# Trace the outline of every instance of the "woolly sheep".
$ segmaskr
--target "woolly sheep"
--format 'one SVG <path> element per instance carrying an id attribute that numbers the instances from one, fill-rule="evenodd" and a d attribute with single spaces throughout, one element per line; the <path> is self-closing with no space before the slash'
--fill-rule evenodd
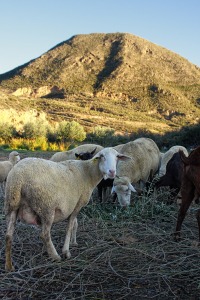
<path id="1" fill-rule="evenodd" d="M 98 195 L 99 201 L 101 202 L 105 201 L 106 198 L 107 188 L 112 188 L 113 184 L 113 179 L 108 179 L 106 180 L 102 179 L 100 183 L 97 185 Z M 121 150 L 124 145 L 125 144 L 120 144 L 118 145 L 113 147 L 114 149 L 120 153 L 121 153 Z M 113 201 L 115 201 L 115 198 L 117 197 L 113 197 Z"/>
<path id="2" fill-rule="evenodd" d="M 177 146 L 173 146 L 167 151 L 163 154 L 162 155 L 161 162 L 158 174 L 159 176 L 160 177 L 164 175 L 165 175 L 166 171 L 166 166 L 168 162 L 172 157 L 174 153 L 179 152 L 179 150 L 182 150 L 186 156 L 188 156 L 188 152 L 186 148 L 182 146 L 176 145 Z"/>
<path id="3" fill-rule="evenodd" d="M 69 218 L 64 245 L 62 249 L 63 254 L 70 258 L 69 244 L 70 240 L 76 244 L 77 216 L 81 208 L 87 204 L 94 189 L 101 179 L 113 178 L 116 174 L 116 166 L 119 160 L 126 160 L 131 158 L 119 153 L 115 150 L 111 148 L 105 148 L 97 153 L 92 159 L 84 161 L 80 160 L 67 160 L 63 162 L 55 162 L 39 158 L 26 158 L 13 167 L 8 176 L 6 184 L 5 203 L 5 211 L 7 224 L 6 239 L 6 259 L 5 268 L 8 272 L 14 270 L 11 257 L 11 249 L 14 229 L 16 220 L 19 219 L 27 223 L 41 226 L 41 237 L 47 250 L 49 256 L 54 260 L 60 261 L 61 257 L 58 254 L 52 242 L 50 232 L 52 224 L 63 220 Z"/>
<path id="4" fill-rule="evenodd" d="M 76 153 L 87 152 L 91 152 L 95 149 L 94 155 L 95 154 L 99 152 L 99 151 L 103 149 L 103 147 L 99 145 L 93 144 L 83 144 L 71 150 L 60 152 L 55 153 L 50 159 L 51 161 L 58 162 L 72 159 L 76 159 Z"/>
<path id="5" fill-rule="evenodd" d="M 136 192 L 136 190 L 131 183 L 135 185 L 139 182 L 143 183 L 143 184 L 147 182 L 150 176 L 154 175 L 158 170 L 160 163 L 160 153 L 159 149 L 156 144 L 152 139 L 146 138 L 139 138 L 135 140 L 127 143 L 122 147 L 121 153 L 130 156 L 132 160 L 124 163 L 124 166 L 119 162 L 117 169 L 117 174 L 115 178 L 113 184 L 112 192 L 116 192 L 118 200 L 121 206 L 130 206 L 131 191 Z"/>
<path id="6" fill-rule="evenodd" d="M 9 155 L 9 160 L 5 161 L 1 161 L 0 164 L 0 183 L 2 184 L 2 188 L 4 189 L 4 185 L 9 172 L 13 167 L 20 159 L 19 153 L 16 151 L 12 151 Z"/>

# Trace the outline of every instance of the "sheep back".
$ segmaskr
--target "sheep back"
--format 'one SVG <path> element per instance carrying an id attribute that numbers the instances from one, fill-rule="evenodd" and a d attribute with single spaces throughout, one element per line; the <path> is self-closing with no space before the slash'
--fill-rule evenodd
<path id="1" fill-rule="evenodd" d="M 129 178 L 131 183 L 135 183 L 141 180 L 145 182 L 147 181 L 151 172 L 155 174 L 159 167 L 160 161 L 160 152 L 158 147 L 155 142 L 151 139 L 147 138 L 139 138 L 135 140 L 125 144 L 121 149 L 121 153 L 130 156 L 132 160 L 123 163 L 119 162 L 117 168 L 117 175 L 121 177 L 121 176 L 125 176 Z"/>
<path id="2" fill-rule="evenodd" d="M 88 179 L 83 180 L 84 172 L 89 169 L 89 174 L 87 172 L 87 179 L 91 173 L 91 177 L 95 177 L 95 171 L 98 175 L 97 169 L 93 163 L 91 170 L 90 169 L 88 163 L 87 166 L 77 161 L 66 161 L 62 163 L 57 163 L 38 158 L 26 158 L 13 167 L 8 176 L 6 185 L 5 210 L 6 213 L 20 205 L 22 202 L 27 203 L 36 214 L 40 216 L 42 211 L 43 212 L 50 210 L 57 211 L 58 214 L 57 219 L 55 217 L 55 222 L 59 221 L 66 218 L 71 214 L 80 198 L 81 196 L 84 201 L 88 201 L 92 191 L 92 185 L 93 181 Z M 22 196 L 20 201 L 20 195 Z M 60 215 L 59 212 L 63 212 Z"/>
<path id="3" fill-rule="evenodd" d="M 96 148 L 94 155 L 99 152 L 99 151 L 103 149 L 103 147 L 99 145 L 93 144 L 83 144 L 71 150 L 60 152 L 55 153 L 50 159 L 52 161 L 58 162 L 66 160 L 75 159 L 76 159 L 75 153 L 86 152 L 90 152 L 94 150 Z"/>
<path id="4" fill-rule="evenodd" d="M 162 155 L 161 163 L 159 171 L 159 176 L 163 176 L 166 172 L 166 167 L 169 160 L 171 159 L 174 154 L 175 153 L 180 151 L 178 150 L 182 150 L 186 156 L 188 156 L 188 152 L 186 148 L 182 146 L 176 145 L 177 146 L 173 146 L 167 151 Z"/>
<path id="5" fill-rule="evenodd" d="M 8 175 L 8 174 L 12 168 L 13 166 L 11 162 L 9 161 L 1 161 L 0 164 L 0 182 L 4 182 L 6 179 Z"/>

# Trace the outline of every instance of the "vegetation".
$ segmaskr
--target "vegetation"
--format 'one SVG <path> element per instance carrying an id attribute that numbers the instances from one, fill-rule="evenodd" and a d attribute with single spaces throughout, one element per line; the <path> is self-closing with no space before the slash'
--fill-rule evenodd
<path id="1" fill-rule="evenodd" d="M 67 150 L 81 143 L 97 143 L 103 146 L 111 146 L 128 142 L 141 136 L 152 138 L 162 151 L 176 144 L 192 148 L 200 144 L 200 69 L 178 55 L 138 37 L 128 34 L 105 34 L 78 35 L 56 46 L 40 57 L 0 76 L 0 155 L 5 156 L 10 149 L 18 149 L 21 158 L 33 156 L 47 158 L 51 157 L 53 151 Z M 98 204 L 96 189 L 88 205 L 80 212 L 77 238 L 79 245 L 72 248 L 72 260 L 63 260 L 59 263 L 49 261 L 42 247 L 38 231 L 32 226 L 28 227 L 17 223 L 13 245 L 13 256 L 17 271 L 8 274 L 4 272 L 5 254 L 5 235 L 6 225 L 3 207 L 3 195 L 0 195 L 0 240 L 1 244 L 0 267 L 0 298 L 5 299 L 145 299 L 199 299 L 200 290 L 199 247 L 195 246 L 198 238 L 197 226 L 194 214 L 196 207 L 192 207 L 185 220 L 182 232 L 183 239 L 178 243 L 174 243 L 173 236 L 178 208 L 175 200 L 172 205 L 168 189 L 161 190 L 155 197 L 150 184 L 150 189 L 145 191 L 141 196 L 132 195 L 132 205 L 126 210 L 121 208 L 108 197 L 108 203 Z M 60 222 L 52 227 L 52 238 L 60 254 L 66 231 L 66 222 Z"/>
<path id="2" fill-rule="evenodd" d="M 183 145 L 189 148 L 199 145 L 200 141 L 200 123 L 189 127 L 183 127 L 179 130 L 168 132 L 164 134 L 153 133 L 146 129 L 140 129 L 136 130 L 130 134 L 117 134 L 113 129 L 109 127 L 95 126 L 91 132 L 87 133 L 82 125 L 75 121 L 63 121 L 50 123 L 45 113 L 40 114 L 35 110 L 19 114 L 14 110 L 4 110 L 0 112 L 0 147 L 3 149 L 17 149 L 36 150 L 51 151 L 66 150 L 75 146 L 83 142 L 86 143 L 96 143 L 106 147 L 107 146 L 113 146 L 131 141 L 139 137 L 148 137 L 153 139 L 161 149 L 164 147 L 168 148 L 176 144 Z"/>
<path id="3" fill-rule="evenodd" d="M 150 133 L 159 134 L 165 134 L 173 131 L 178 132 L 183 127 L 199 124 L 200 106 L 200 69 L 182 57 L 170 51 L 131 34 L 117 33 L 113 34 L 100 34 L 78 35 L 54 47 L 40 57 L 13 70 L 0 76 L 0 110 L 11 108 L 23 112 L 36 109 L 39 113 L 45 112 L 50 122 L 75 121 L 82 125 L 87 135 L 93 132 L 94 127 L 98 126 L 111 129 L 115 134 L 128 135 L 147 128 Z"/>
<path id="4" fill-rule="evenodd" d="M 141 196 L 136 197 L 132 194 L 132 206 L 125 210 L 121 208 L 109 198 L 107 203 L 99 204 L 97 200 L 97 194 L 95 190 L 89 204 L 82 209 L 78 217 L 79 224 L 77 234 L 78 247 L 71 246 L 72 259 L 64 259 L 60 262 L 53 262 L 49 260 L 40 238 L 40 229 L 22 224 L 18 222 L 15 229 L 12 253 L 16 271 L 7 274 L 4 269 L 5 259 L 5 234 L 6 224 L 3 209 L 3 201 L 0 201 L 0 240 L 2 240 L 0 262 L 0 299 L 110 299 L 199 299 L 200 289 L 200 277 L 199 260 L 200 250 L 197 246 L 198 230 L 195 215 L 195 206 L 186 218 L 182 230 L 182 240 L 178 242 L 173 241 L 173 236 L 178 208 L 175 202 L 169 205 L 169 191 L 158 193 L 156 198 L 147 191 Z M 52 225 L 52 240 L 60 254 L 66 232 L 66 221 Z"/>
<path id="5" fill-rule="evenodd" d="M 199 144 L 200 88 L 200 69 L 178 55 L 131 34 L 117 33 L 113 34 L 101 34 L 79 35 L 59 44 L 37 59 L 0 76 L 0 142 L 2 146 L 9 147 L 50 150 L 67 149 L 83 142 L 95 142 L 106 146 L 126 142 L 136 137 L 143 135 L 151 137 L 156 140 L 160 147 L 167 147 L 178 143 L 189 147 Z"/>

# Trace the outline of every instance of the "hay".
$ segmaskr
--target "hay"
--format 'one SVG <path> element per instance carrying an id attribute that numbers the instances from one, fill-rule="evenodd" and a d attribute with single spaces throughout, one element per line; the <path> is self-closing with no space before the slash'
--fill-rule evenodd
<path id="1" fill-rule="evenodd" d="M 128 212 L 109 204 L 102 206 L 91 202 L 88 207 L 84 208 L 79 216 L 79 225 L 77 238 L 79 243 L 78 247 L 71 247 L 72 259 L 64 259 L 59 263 L 49 261 L 39 236 L 40 230 L 20 223 L 16 227 L 13 246 L 13 258 L 16 268 L 16 272 L 8 273 L 4 272 L 5 254 L 5 245 L 4 241 L 5 229 L 5 222 L 3 213 L 1 213 L 0 298 L 5 299 L 81 299 L 186 299 L 199 299 L 200 293 L 200 270 L 199 266 L 200 256 L 200 250 L 193 241 L 197 240 L 197 227 L 193 213 L 189 214 L 183 226 L 182 234 L 183 238 L 179 243 L 173 241 L 171 234 L 174 229 L 176 218 L 177 208 L 172 206 L 164 207 L 163 212 L 144 219 L 136 214 L 132 207 Z M 64 239 L 66 222 L 53 225 L 52 232 L 53 241 L 60 254 Z"/>
<path id="2" fill-rule="evenodd" d="M 0 299 L 26 300 L 31 299 L 53 300 L 74 299 L 112 300 L 131 299 L 167 299 L 189 299 L 193 300 L 200 299 L 200 250 L 197 245 L 198 235 L 197 223 L 194 214 L 195 207 L 189 212 L 183 224 L 181 241 L 177 243 L 173 239 L 172 233 L 174 232 L 178 208 L 175 204 L 167 204 L 168 193 L 163 192 L 155 200 L 152 195 L 147 194 L 133 200 L 135 204 L 127 210 L 123 210 L 115 204 L 108 203 L 101 205 L 96 202 L 96 194 L 94 193 L 90 204 L 84 208 L 78 216 L 79 224 L 77 235 L 78 246 L 70 248 L 72 256 L 70 260 L 64 259 L 59 263 L 50 261 L 40 238 L 40 229 L 18 223 L 15 230 L 12 255 L 16 271 L 7 274 L 4 269 L 5 259 L 5 235 L 6 225 L 3 210 L 3 198 L 1 194 L 0 204 Z M 66 221 L 53 225 L 52 230 L 52 239 L 57 250 L 60 254 L 64 241 Z"/>

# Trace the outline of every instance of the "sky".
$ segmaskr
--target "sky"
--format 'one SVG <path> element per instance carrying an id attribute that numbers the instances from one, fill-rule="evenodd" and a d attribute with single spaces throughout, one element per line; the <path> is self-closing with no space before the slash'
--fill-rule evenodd
<path id="1" fill-rule="evenodd" d="M 61 42 L 67 40 L 73 36 L 79 34 L 102 33 L 113 33 L 117 32 L 133 34 L 181 55 L 192 63 L 200 67 L 200 0 L 0 0 L 0 75 L 28 62 L 38 57 Z"/>

